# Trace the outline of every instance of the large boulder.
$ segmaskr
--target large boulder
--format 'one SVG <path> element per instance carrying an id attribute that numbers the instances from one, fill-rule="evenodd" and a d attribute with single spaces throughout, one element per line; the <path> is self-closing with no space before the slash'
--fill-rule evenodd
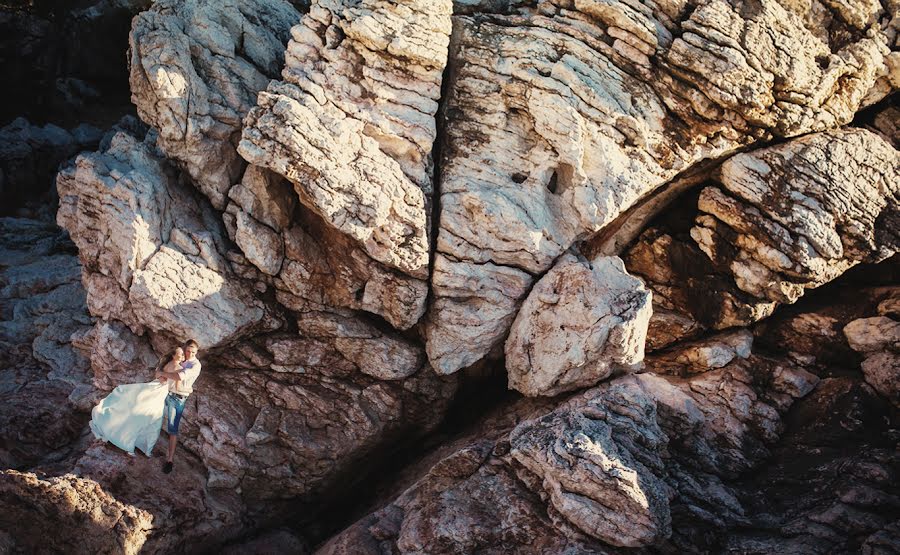
<path id="1" fill-rule="evenodd" d="M 122 130 L 111 133 L 101 152 L 81 155 L 58 175 L 60 208 L 57 218 L 59 224 L 68 230 L 77 246 L 84 269 L 89 308 L 95 317 L 123 322 L 139 335 L 147 331 L 178 341 L 192 336 L 208 349 L 258 329 L 271 329 L 275 323 L 253 289 L 236 279 L 224 257 L 226 237 L 216 214 L 207 203 L 179 181 L 178 173 L 154 148 L 152 133 L 145 142 Z"/>
<path id="2" fill-rule="evenodd" d="M 595 385 L 615 373 L 632 371 L 638 368 L 643 358 L 647 327 L 651 312 L 651 295 L 637 278 L 628 275 L 621 260 L 616 257 L 599 257 L 589 262 L 566 253 L 531 290 L 512 325 L 505 347 L 509 386 L 527 395 L 551 395 Z"/>
<path id="3" fill-rule="evenodd" d="M 153 3 L 151 8 L 134 18 L 129 38 L 131 94 L 140 118 L 159 132 L 158 145 L 168 157 L 178 162 L 217 209 L 225 208 L 228 190 L 239 181 L 245 165 L 235 151 L 243 117 L 256 102 L 256 96 L 281 70 L 290 27 L 300 19 L 300 13 L 286 0 L 219 1 L 199 0 L 167 0 Z"/>

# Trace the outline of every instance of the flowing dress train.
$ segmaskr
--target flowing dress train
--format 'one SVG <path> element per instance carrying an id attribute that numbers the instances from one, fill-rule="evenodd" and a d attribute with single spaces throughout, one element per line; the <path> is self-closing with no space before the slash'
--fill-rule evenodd
<path id="1" fill-rule="evenodd" d="M 149 457 L 159 436 L 162 424 L 165 401 L 168 391 L 167 384 L 154 381 L 146 383 L 128 384 L 119 385 L 93 408 L 90 427 L 96 438 L 107 441 L 133 455 L 136 446 Z"/>

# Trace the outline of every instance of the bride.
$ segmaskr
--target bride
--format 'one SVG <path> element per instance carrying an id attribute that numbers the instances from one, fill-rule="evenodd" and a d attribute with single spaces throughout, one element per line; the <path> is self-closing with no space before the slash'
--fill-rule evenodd
<path id="1" fill-rule="evenodd" d="M 165 400 L 170 388 L 165 377 L 160 377 L 162 372 L 177 372 L 185 358 L 182 348 L 178 347 L 161 361 L 162 368 L 155 373 L 159 380 L 146 383 L 127 384 L 119 385 L 93 408 L 90 427 L 96 438 L 109 442 L 124 450 L 133 456 L 136 446 L 149 457 L 158 439 L 162 425 Z"/>

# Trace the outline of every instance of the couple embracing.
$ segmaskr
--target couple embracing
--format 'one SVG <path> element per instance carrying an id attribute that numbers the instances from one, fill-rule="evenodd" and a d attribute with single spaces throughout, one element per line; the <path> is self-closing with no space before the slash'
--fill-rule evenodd
<path id="1" fill-rule="evenodd" d="M 176 348 L 160 361 L 155 374 L 155 380 L 151 382 L 119 385 L 92 410 L 91 429 L 98 439 L 110 442 L 133 456 L 136 447 L 149 456 L 158 439 L 161 429 L 165 429 L 169 437 L 167 455 L 162 471 L 169 474 L 173 468 L 173 460 L 181 419 L 188 396 L 193 392 L 193 385 L 201 371 L 201 365 L 196 356 L 200 347 L 196 341 L 188 340 L 180 347 Z"/>

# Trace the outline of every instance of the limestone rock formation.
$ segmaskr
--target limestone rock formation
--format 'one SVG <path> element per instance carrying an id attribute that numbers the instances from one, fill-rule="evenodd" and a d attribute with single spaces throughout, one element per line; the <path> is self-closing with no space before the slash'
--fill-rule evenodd
<path id="1" fill-rule="evenodd" d="M 449 36 L 451 3 L 410 1 L 396 4 L 369 2 L 351 5 L 335 0 L 315 2 L 299 26 L 293 27 L 282 81 L 272 83 L 248 116 L 239 151 L 249 162 L 269 168 L 291 180 L 301 201 L 333 227 L 357 241 L 374 260 L 418 279 L 427 278 L 428 249 L 426 205 L 431 191 L 431 147 L 437 135 L 434 120 Z"/>
<path id="2" fill-rule="evenodd" d="M 183 444 L 202 458 L 209 488 L 242 488 L 246 493 L 231 511 L 254 510 L 266 519 L 271 511 L 262 504 L 287 497 L 300 497 L 334 484 L 338 477 L 379 447 L 427 432 L 437 425 L 454 391 L 454 379 L 441 378 L 429 370 L 423 349 L 388 329 L 381 329 L 350 312 L 305 302 L 293 317 L 259 299 L 253 283 L 232 270 L 225 233 L 208 203 L 180 181 L 179 175 L 154 148 L 152 132 L 143 142 L 126 132 L 112 132 L 100 153 L 82 156 L 59 174 L 60 223 L 70 230 L 82 260 L 90 312 L 101 320 L 77 341 L 90 355 L 98 388 L 107 388 L 124 380 L 145 381 L 158 353 L 188 336 L 198 339 L 204 352 L 203 395 L 189 405 L 194 417 L 184 424 Z"/>
<path id="3" fill-rule="evenodd" d="M 93 400 L 89 360 L 71 344 L 71 336 L 90 330 L 93 321 L 87 311 L 79 264 L 72 245 L 56 227 L 49 223 L 22 219 L 0 218 L 0 369 L 0 462 L 4 468 L 22 468 L 50 457 L 64 456 L 80 434 L 87 418 L 80 410 L 89 409 Z"/>
<path id="4" fill-rule="evenodd" d="M 429 552 L 472 552 L 502 543 L 504 552 L 535 553 L 608 551 L 609 546 L 635 547 L 654 545 L 676 548 L 682 539 L 671 530 L 719 529 L 748 522 L 749 517 L 730 482 L 741 473 L 762 463 L 783 427 L 779 415 L 814 387 L 818 378 L 785 361 L 754 356 L 685 380 L 646 374 L 622 376 L 574 397 L 548 412 L 546 407 L 525 405 L 460 443 L 440 461 L 430 466 L 413 485 L 380 509 L 351 526 L 323 547 L 322 553 L 377 553 L 384 549 Z"/>
<path id="5" fill-rule="evenodd" d="M 84 268 L 89 307 L 92 314 L 105 320 L 120 320 L 141 336 L 145 330 L 173 338 L 195 337 L 203 346 L 212 347 L 254 329 L 274 327 L 262 302 L 256 299 L 252 289 L 234 280 L 224 257 L 224 233 L 208 205 L 178 181 L 177 173 L 154 149 L 151 134 L 145 143 L 124 131 L 111 134 L 102 152 L 80 156 L 59 174 L 58 187 L 60 197 L 59 224 L 69 231 L 76 245 Z"/>
<path id="6" fill-rule="evenodd" d="M 543 1 L 512 14 L 458 17 L 451 52 L 446 135 L 441 174 L 441 213 L 436 255 L 463 267 L 432 276 L 435 300 L 427 320 L 430 361 L 439 372 L 450 373 L 483 357 L 503 339 L 507 329 L 494 323 L 511 320 L 520 303 L 516 297 L 489 299 L 480 294 L 481 283 L 490 283 L 499 266 L 538 276 L 573 244 L 601 230 L 641 199 L 702 160 L 720 157 L 743 145 L 774 136 L 790 136 L 848 123 L 886 66 L 888 37 L 873 29 L 872 37 L 857 34 L 847 41 L 824 42 L 799 15 L 770 0 L 743 9 L 723 1 L 707 2 L 695 8 L 679 2 L 637 8 L 628 3 Z M 441 295 L 445 276 L 469 275 L 469 294 Z M 455 352 L 453 344 L 467 336 L 479 336 L 463 356 Z M 465 331 L 481 312 L 493 314 L 484 325 Z M 469 263 L 481 265 L 477 275 L 465 271 Z M 881 9 L 871 15 L 881 19 Z"/>
<path id="7" fill-rule="evenodd" d="M 169 157 L 178 162 L 217 209 L 225 208 L 228 190 L 239 181 L 245 165 L 235 151 L 243 118 L 256 101 L 256 96 L 281 69 L 290 27 L 300 20 L 300 13 L 286 0 L 217 1 L 201 0 L 167 0 L 157 3 L 134 19 L 130 36 L 130 83 L 133 103 L 137 106 L 139 117 L 159 132 L 158 146 Z"/>
<path id="8" fill-rule="evenodd" d="M 33 552 L 46 551 L 137 554 L 141 552 L 153 523 L 150 513 L 119 501 L 107 493 L 97 482 L 70 474 L 45 480 L 32 474 L 6 470 L 0 476 L 0 499 L 6 509 L 0 518 L 4 530 L 15 532 L 8 547 L 10 551 Z M 54 522 L 54 533 L 47 534 L 47 522 Z"/>
<path id="9" fill-rule="evenodd" d="M 428 366 L 421 347 L 379 331 L 348 314 L 307 312 L 295 322 L 299 333 L 282 332 L 257 337 L 237 349 L 206 360 L 220 370 L 208 378 L 203 395 L 197 397 L 193 421 L 187 423 L 187 445 L 201 455 L 209 468 L 210 487 L 229 488 L 240 486 L 253 509 L 264 512 L 265 503 L 280 499 L 302 497 L 330 486 L 347 487 L 348 483 L 336 483 L 342 474 L 357 466 L 381 446 L 411 440 L 437 426 L 455 390 L 455 379 L 437 377 Z"/>
<path id="10" fill-rule="evenodd" d="M 100 130 L 90 125 L 83 124 L 68 130 L 53 124 L 47 124 L 43 126 L 32 125 L 25 118 L 18 118 L 0 130 L 0 198 L 6 207 L 21 205 L 24 201 L 38 199 L 51 191 L 55 175 L 60 164 L 79 151 L 96 148 L 102 135 Z M 4 208 L 6 214 L 8 209 Z"/>
<path id="11" fill-rule="evenodd" d="M 86 145 L 97 150 L 66 162 L 57 177 L 59 229 L 31 220 L 0 219 L 0 453 L 0 551 L 182 552 L 473 553 L 879 552 L 898 548 L 900 513 L 897 449 L 900 202 L 895 93 L 900 84 L 900 31 L 897 1 L 706 0 L 639 3 L 615 0 L 157 0 L 133 20 L 127 57 L 132 99 L 143 122 L 126 118 L 107 133 L 61 120 L 40 129 L 18 121 L 0 135 L 0 187 L 21 184 L 56 164 L 37 137 L 69 137 L 50 149 L 60 160 Z M 159 474 L 160 458 L 131 457 L 92 438 L 85 424 L 92 405 L 118 384 L 147 381 L 161 355 L 190 336 L 200 341 L 203 372 L 187 402 L 173 474 Z M 82 75 L 48 73 L 70 105 L 101 93 Z M 76 10 L 84 25 L 110 10 L 130 14 L 147 0 L 92 0 Z M 40 205 L 4 207 L 41 219 L 58 209 L 52 194 Z M 40 545 L 37 525 L 62 529 Z M 34 40 L 46 40 L 50 27 L 34 28 Z"/>
<path id="12" fill-rule="evenodd" d="M 900 296 L 895 289 L 892 295 L 881 303 L 878 308 L 879 316 L 856 319 L 845 326 L 843 331 L 851 348 L 860 353 L 864 358 L 860 366 L 867 383 L 896 406 L 900 407 L 900 323 L 897 319 L 897 301 Z"/>
<path id="13" fill-rule="evenodd" d="M 865 130 L 846 129 L 807 136 L 782 145 L 735 156 L 723 164 L 721 170 L 721 188 L 707 187 L 701 193 L 698 203 L 701 212 L 690 235 L 717 266 L 728 267 L 739 289 L 764 301 L 794 303 L 804 291 L 830 281 L 854 265 L 863 262 L 878 262 L 894 254 L 900 246 L 900 154 L 880 137 Z"/>
<path id="14" fill-rule="evenodd" d="M 627 275 L 621 260 L 616 257 L 599 257 L 589 262 L 566 253 L 531 290 L 512 325 L 505 349 L 509 386 L 527 395 L 552 395 L 594 385 L 616 372 L 627 372 L 637 368 L 643 358 L 647 326 L 651 311 L 651 295 L 639 280 Z"/>
<path id="15" fill-rule="evenodd" d="M 681 376 L 695 374 L 723 367 L 740 358 L 745 359 L 750 356 L 753 343 L 753 333 L 746 329 L 740 329 L 736 331 L 721 333 L 693 341 L 680 342 L 676 348 L 671 350 L 656 352 L 646 358 L 645 369 L 654 373 Z"/>
<path id="16" fill-rule="evenodd" d="M 697 202 L 698 213 L 689 238 L 649 228 L 623 256 L 628 270 L 643 278 L 654 293 L 655 311 L 649 329 L 651 348 L 657 348 L 705 329 L 746 325 L 769 316 L 779 304 L 795 302 L 806 290 L 823 285 L 857 264 L 882 261 L 897 251 L 898 172 L 900 168 L 900 154 L 877 135 L 866 130 L 847 128 L 802 137 L 777 146 L 737 155 L 723 164 L 717 178 L 719 185 L 703 187 Z"/>

